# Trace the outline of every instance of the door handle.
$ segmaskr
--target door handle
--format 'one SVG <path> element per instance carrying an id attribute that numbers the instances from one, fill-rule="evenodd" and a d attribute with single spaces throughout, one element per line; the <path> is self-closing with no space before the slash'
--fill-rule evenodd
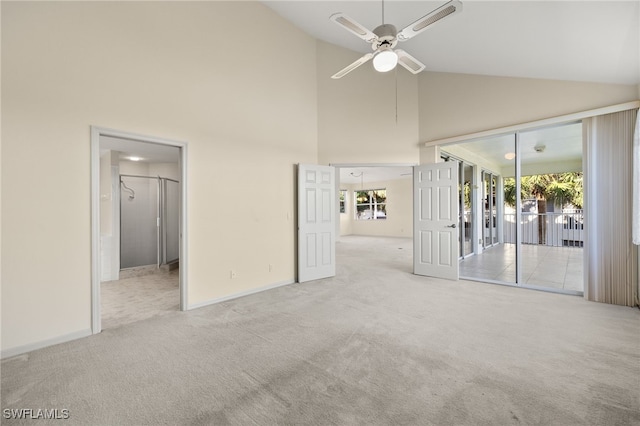
<path id="1" fill-rule="evenodd" d="M 455 223 L 451 225 L 449 225 L 446 227 L 452 228 L 456 228 L 457 226 Z"/>

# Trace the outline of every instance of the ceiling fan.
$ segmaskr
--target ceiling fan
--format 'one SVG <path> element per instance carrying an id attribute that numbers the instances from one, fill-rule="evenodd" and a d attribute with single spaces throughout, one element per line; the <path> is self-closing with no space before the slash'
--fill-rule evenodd
<path id="1" fill-rule="evenodd" d="M 402 49 L 393 50 L 399 41 L 406 41 L 420 33 L 445 18 L 453 15 L 462 11 L 462 3 L 458 0 L 452 0 L 417 20 L 398 32 L 395 26 L 384 23 L 384 1 L 383 5 L 383 23 L 372 31 L 367 29 L 343 13 L 338 13 L 331 15 L 330 20 L 372 45 L 373 53 L 368 53 L 332 76 L 333 79 L 339 79 L 373 58 L 373 67 L 380 72 L 386 72 L 395 68 L 398 63 L 414 74 L 421 72 L 426 66 Z"/>

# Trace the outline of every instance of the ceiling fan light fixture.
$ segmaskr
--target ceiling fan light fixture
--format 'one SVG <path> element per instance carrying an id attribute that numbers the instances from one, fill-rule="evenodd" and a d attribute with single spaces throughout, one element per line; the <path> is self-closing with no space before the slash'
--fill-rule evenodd
<path id="1" fill-rule="evenodd" d="M 406 41 L 421 33 L 435 24 L 462 11 L 462 4 L 460 0 L 450 0 L 445 4 L 435 9 L 398 32 L 395 26 L 391 24 L 385 24 L 384 13 L 384 0 L 382 0 L 382 25 L 377 26 L 372 32 L 342 12 L 335 13 L 328 18 L 335 23 L 371 45 L 374 53 L 368 53 L 332 76 L 333 80 L 341 78 L 372 59 L 374 68 L 377 72 L 387 72 L 395 69 L 398 63 L 415 75 L 425 69 L 425 65 L 402 49 L 393 50 L 399 41 Z"/>
<path id="2" fill-rule="evenodd" d="M 387 72 L 395 68 L 398 62 L 398 56 L 393 50 L 389 49 L 384 49 L 377 53 L 373 59 L 373 65 L 376 71 L 381 72 Z"/>

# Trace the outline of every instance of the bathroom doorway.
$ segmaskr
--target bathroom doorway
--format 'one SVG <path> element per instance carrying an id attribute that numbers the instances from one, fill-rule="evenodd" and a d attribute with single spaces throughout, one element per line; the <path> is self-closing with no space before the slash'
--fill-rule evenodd
<path id="1" fill-rule="evenodd" d="M 106 129 L 92 128 L 92 261 L 93 265 L 92 284 L 92 329 L 94 334 L 106 328 L 112 328 L 186 308 L 185 238 L 184 229 L 185 208 L 186 144 L 157 138 L 136 135 Z"/>

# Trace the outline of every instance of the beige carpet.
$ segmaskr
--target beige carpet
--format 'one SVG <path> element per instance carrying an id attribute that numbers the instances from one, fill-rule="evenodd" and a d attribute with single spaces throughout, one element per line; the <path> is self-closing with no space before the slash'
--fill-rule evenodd
<path id="1" fill-rule="evenodd" d="M 98 425 L 631 425 L 640 424 L 640 310 L 589 302 L 577 297 L 474 282 L 452 282 L 411 275 L 411 250 L 405 239 L 343 238 L 338 245 L 338 273 L 335 278 L 287 286 L 188 312 L 174 312 L 104 331 L 100 334 L 2 361 L 2 409 L 30 408 L 69 409 L 70 419 L 49 424 Z M 40 419 L 24 424 L 48 424 Z M 3 419 L 3 424 L 22 423 Z"/>

